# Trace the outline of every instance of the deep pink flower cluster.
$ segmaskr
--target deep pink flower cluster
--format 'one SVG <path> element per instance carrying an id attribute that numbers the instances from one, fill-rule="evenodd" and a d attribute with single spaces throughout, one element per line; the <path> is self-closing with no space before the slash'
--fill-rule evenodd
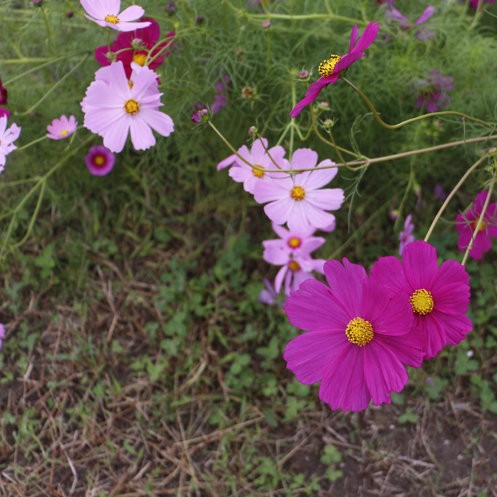
<path id="1" fill-rule="evenodd" d="M 1 78 L 0 81 L 0 105 L 2 106 L 7 105 L 8 101 L 8 92 L 7 88 L 3 85 Z M 5 108 L 4 107 L 0 107 L 0 117 L 4 116 L 8 118 L 10 116 L 10 112 Z"/>
<path id="2" fill-rule="evenodd" d="M 320 382 L 319 397 L 333 408 L 356 412 L 367 408 L 371 400 L 376 405 L 391 402 L 391 392 L 401 392 L 408 380 L 406 366 L 419 367 L 424 359 L 433 358 L 446 344 L 455 345 L 462 341 L 473 326 L 467 315 L 470 295 L 469 278 L 465 268 L 454 260 L 445 261 L 439 267 L 435 248 L 426 242 L 414 241 L 406 246 L 401 260 L 395 257 L 382 257 L 374 264 L 368 277 L 365 269 L 344 259 L 341 265 L 337 260 L 324 263 L 324 271 L 328 286 L 316 280 L 303 281 L 298 290 L 290 295 L 284 309 L 291 323 L 306 332 L 289 342 L 283 354 L 288 366 L 300 382 L 307 384 Z"/>

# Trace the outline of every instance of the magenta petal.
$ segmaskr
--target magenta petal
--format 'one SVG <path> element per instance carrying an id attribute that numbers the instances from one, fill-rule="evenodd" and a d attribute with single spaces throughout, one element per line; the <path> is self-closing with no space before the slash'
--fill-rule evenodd
<path id="1" fill-rule="evenodd" d="M 401 261 L 395 257 L 391 256 L 381 257 L 373 266 L 370 271 L 371 277 L 379 283 L 385 286 L 394 294 L 402 290 L 409 292 L 410 290 L 406 283 L 403 267 Z"/>
<path id="2" fill-rule="evenodd" d="M 298 381 L 304 384 L 310 384 L 315 383 L 321 380 L 326 369 L 335 356 L 341 354 L 348 343 L 344 336 L 332 334 L 325 332 L 308 332 L 296 337 L 287 344 L 283 356 L 287 364 L 287 368 L 291 370 L 295 375 Z"/>
<path id="3" fill-rule="evenodd" d="M 361 411 L 368 407 L 371 397 L 364 376 L 364 350 L 359 347 L 349 344 L 340 355 L 338 355 L 330 362 L 321 382 L 319 392 L 319 396 L 321 400 L 329 404 L 332 409 L 341 409 L 344 411 Z"/>
<path id="4" fill-rule="evenodd" d="M 446 343 L 452 345 L 456 345 L 466 338 L 466 335 L 472 330 L 473 326 L 471 321 L 467 315 L 453 315 L 441 314 L 434 310 L 433 314 L 437 321 L 443 324 L 446 334 Z"/>
<path id="5" fill-rule="evenodd" d="M 423 338 L 424 344 L 425 358 L 434 358 L 442 348 L 446 345 L 447 339 L 446 333 L 443 326 L 436 318 L 433 312 L 426 316 L 415 316 L 415 333 L 421 333 Z"/>
<path id="6" fill-rule="evenodd" d="M 305 97 L 297 103 L 290 113 L 290 117 L 294 118 L 298 116 L 302 110 L 316 99 L 323 88 L 329 84 L 333 84 L 326 81 L 325 78 L 320 78 L 308 87 Z"/>
<path id="7" fill-rule="evenodd" d="M 469 276 L 465 268 L 459 262 L 452 260 L 446 260 L 440 267 L 436 278 L 430 290 L 432 293 L 436 310 L 446 314 L 456 315 L 467 312 L 469 304 L 470 296 Z"/>
<path id="8" fill-rule="evenodd" d="M 433 16 L 436 11 L 435 7 L 431 6 L 428 6 L 423 12 L 419 18 L 415 23 L 415 25 L 420 25 L 426 22 L 429 18 Z"/>
<path id="9" fill-rule="evenodd" d="M 362 307 L 362 286 L 367 277 L 365 269 L 362 266 L 350 263 L 345 257 L 342 264 L 335 260 L 327 261 L 324 266 L 325 277 L 335 297 L 343 306 L 346 309 L 350 319 L 361 315 Z"/>
<path id="10" fill-rule="evenodd" d="M 418 367 L 422 364 L 424 356 L 423 345 L 424 347 L 424 341 L 422 335 L 419 333 L 415 333 L 414 330 L 405 335 L 397 336 L 392 336 L 380 335 L 373 340 L 375 341 L 387 345 L 395 354 L 402 363 L 414 367 Z"/>
<path id="11" fill-rule="evenodd" d="M 301 285 L 298 291 L 291 294 L 285 305 L 284 310 L 288 317 L 290 322 L 295 326 L 306 331 L 324 331 L 345 336 L 345 332 L 346 326 L 351 318 L 333 297 L 332 293 L 328 287 L 322 283 L 316 280 L 308 280 Z"/>
<path id="12" fill-rule="evenodd" d="M 367 386 L 372 398 L 374 405 L 391 402 L 391 392 L 400 392 L 404 387 L 408 379 L 407 372 L 397 356 L 386 344 L 378 340 L 373 340 L 367 347 L 364 354 L 364 374 Z"/>
<path id="13" fill-rule="evenodd" d="M 354 25 L 351 31 L 350 39 L 349 44 L 349 51 L 350 53 L 353 49 L 356 43 L 358 35 L 358 29 L 357 25 Z"/>
<path id="14" fill-rule="evenodd" d="M 376 38 L 380 27 L 379 23 L 370 22 L 365 29 L 362 35 L 353 49 L 353 52 L 362 52 L 372 44 Z"/>
<path id="15" fill-rule="evenodd" d="M 436 249 L 428 243 L 423 241 L 414 241 L 405 247 L 402 255 L 404 270 L 407 280 L 413 289 L 429 289 L 437 276 L 438 265 Z"/>

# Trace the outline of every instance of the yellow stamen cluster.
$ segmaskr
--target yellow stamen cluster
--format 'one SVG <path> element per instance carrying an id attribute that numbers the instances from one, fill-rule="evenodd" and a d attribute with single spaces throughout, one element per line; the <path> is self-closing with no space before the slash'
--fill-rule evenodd
<path id="1" fill-rule="evenodd" d="M 108 15 L 103 19 L 107 22 L 113 24 L 118 24 L 120 21 L 119 17 L 115 15 Z"/>
<path id="2" fill-rule="evenodd" d="M 101 167 L 105 164 L 106 160 L 104 156 L 100 155 L 95 155 L 93 159 L 94 166 Z"/>
<path id="3" fill-rule="evenodd" d="M 293 260 L 289 262 L 288 266 L 291 271 L 295 272 L 301 270 L 301 267 L 298 262 L 297 262 Z"/>
<path id="4" fill-rule="evenodd" d="M 59 134 L 61 135 L 59 136 L 67 136 L 69 132 L 70 131 L 63 129 L 65 130 L 61 130 Z"/>
<path id="5" fill-rule="evenodd" d="M 124 107 L 126 112 L 129 114 L 133 115 L 139 112 L 140 108 L 140 104 L 134 100 L 130 98 L 126 103 Z"/>
<path id="6" fill-rule="evenodd" d="M 322 77 L 326 77 L 330 76 L 333 72 L 336 65 L 341 59 L 341 56 L 332 54 L 329 58 L 320 63 L 318 67 L 318 71 L 321 76 Z"/>
<path id="7" fill-rule="evenodd" d="M 300 247 L 302 242 L 300 238 L 296 237 L 291 237 L 288 241 L 288 246 L 294 249 Z"/>
<path id="8" fill-rule="evenodd" d="M 424 316 L 432 312 L 434 308 L 434 301 L 431 292 L 425 289 L 416 289 L 412 294 L 409 299 L 414 313 L 419 315 Z"/>
<path id="9" fill-rule="evenodd" d="M 252 168 L 252 172 L 255 177 L 260 178 L 264 177 L 265 173 L 262 169 L 264 169 L 262 165 L 255 164 L 256 167 L 254 167 Z"/>
<path id="10" fill-rule="evenodd" d="M 133 56 L 133 62 L 134 62 L 141 66 L 144 66 L 147 58 L 147 54 L 141 53 L 135 53 Z"/>
<path id="11" fill-rule="evenodd" d="M 303 200 L 305 197 L 305 189 L 300 186 L 294 186 L 291 191 L 291 196 L 294 200 L 299 201 Z"/>
<path id="12" fill-rule="evenodd" d="M 374 335 L 372 324 L 368 321 L 364 319 L 359 317 L 354 317 L 348 324 L 346 328 L 345 333 L 349 342 L 362 347 L 368 344 L 373 339 Z"/>
<path id="13" fill-rule="evenodd" d="M 486 227 L 486 224 L 484 220 L 483 219 L 477 232 L 484 231 Z M 472 231 L 475 231 L 478 223 L 478 220 L 477 220 L 472 223 Z"/>

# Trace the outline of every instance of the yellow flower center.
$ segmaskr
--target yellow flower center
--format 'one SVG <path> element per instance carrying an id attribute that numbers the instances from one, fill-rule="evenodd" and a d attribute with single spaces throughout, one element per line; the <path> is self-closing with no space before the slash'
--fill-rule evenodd
<path id="1" fill-rule="evenodd" d="M 434 307 L 434 301 L 431 292 L 425 289 L 418 289 L 413 292 L 409 299 L 414 313 L 423 316 L 428 314 L 432 312 Z"/>
<path id="2" fill-rule="evenodd" d="M 341 60 L 341 56 L 332 54 L 329 58 L 323 61 L 319 64 L 318 69 L 319 74 L 323 77 L 327 77 L 331 75 L 332 74 L 337 63 Z"/>
<path id="3" fill-rule="evenodd" d="M 294 249 L 300 247 L 302 242 L 301 243 L 301 239 L 297 237 L 292 237 L 288 240 L 287 244 L 288 242 L 289 247 L 294 248 Z"/>
<path id="4" fill-rule="evenodd" d="M 94 166 L 101 167 L 105 164 L 106 160 L 104 156 L 102 155 L 96 155 L 93 159 Z"/>
<path id="5" fill-rule="evenodd" d="M 63 129 L 65 130 L 61 130 L 60 132 L 60 136 L 67 136 L 69 132 L 70 131 Z"/>
<path id="6" fill-rule="evenodd" d="M 301 267 L 298 262 L 297 262 L 293 260 L 289 262 L 288 266 L 291 271 L 296 272 L 294 271 L 298 271 L 302 268 Z"/>
<path id="7" fill-rule="evenodd" d="M 265 173 L 262 169 L 264 169 L 262 165 L 260 165 L 256 164 L 255 167 L 252 168 L 252 172 L 255 177 L 260 178 L 264 177 Z"/>
<path id="8" fill-rule="evenodd" d="M 119 18 L 115 15 L 108 15 L 103 19 L 107 22 L 113 24 L 117 24 L 120 22 Z"/>
<path id="9" fill-rule="evenodd" d="M 349 342 L 362 347 L 368 344 L 373 339 L 374 335 L 372 324 L 368 321 L 364 319 L 359 317 L 354 317 L 348 324 L 346 328 L 345 333 Z"/>
<path id="10" fill-rule="evenodd" d="M 291 196 L 294 200 L 299 201 L 303 200 L 305 196 L 305 189 L 300 186 L 294 186 L 291 191 Z"/>
<path id="11" fill-rule="evenodd" d="M 147 55 L 148 54 L 140 53 L 135 53 L 133 57 L 133 61 L 141 66 L 144 66 L 146 61 Z"/>
<path id="12" fill-rule="evenodd" d="M 484 231 L 486 227 L 486 224 L 484 220 L 483 219 L 477 232 Z M 478 223 L 478 220 L 477 220 L 472 223 L 472 231 L 475 231 Z"/>
<path id="13" fill-rule="evenodd" d="M 134 100 L 130 98 L 126 103 L 124 107 L 127 113 L 133 115 L 137 113 L 140 109 L 140 104 Z"/>

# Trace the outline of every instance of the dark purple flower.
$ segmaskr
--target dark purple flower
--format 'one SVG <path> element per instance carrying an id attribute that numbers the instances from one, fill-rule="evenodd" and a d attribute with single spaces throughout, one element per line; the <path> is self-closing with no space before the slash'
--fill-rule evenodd
<path id="1" fill-rule="evenodd" d="M 432 70 L 426 78 L 417 80 L 415 82 L 415 87 L 420 93 L 416 101 L 416 106 L 420 108 L 425 107 L 428 112 L 435 112 L 447 106 L 452 101 L 446 92 L 454 89 L 452 77 L 446 77 L 442 76 L 439 70 Z"/>
<path id="2" fill-rule="evenodd" d="M 483 3 L 493 3 L 496 1 L 494 0 L 469 0 L 469 4 L 472 8 L 476 9 L 479 7 L 483 6 Z"/>

